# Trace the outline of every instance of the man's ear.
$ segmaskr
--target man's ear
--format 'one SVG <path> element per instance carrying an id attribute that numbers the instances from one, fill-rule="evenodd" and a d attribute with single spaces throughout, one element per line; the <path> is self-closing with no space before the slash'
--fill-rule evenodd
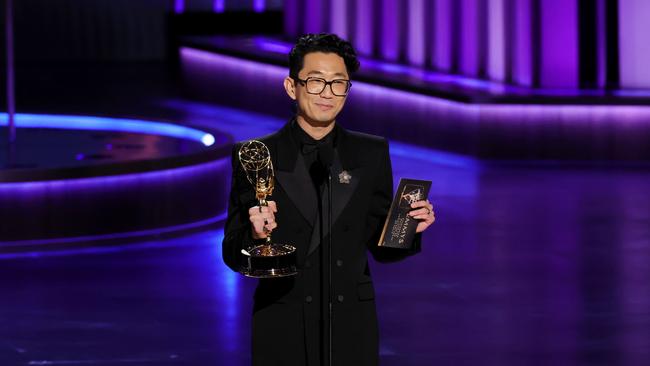
<path id="1" fill-rule="evenodd" d="M 286 92 L 291 99 L 296 100 L 296 96 L 295 83 L 293 79 L 291 77 L 287 76 L 284 80 L 284 87 Z"/>

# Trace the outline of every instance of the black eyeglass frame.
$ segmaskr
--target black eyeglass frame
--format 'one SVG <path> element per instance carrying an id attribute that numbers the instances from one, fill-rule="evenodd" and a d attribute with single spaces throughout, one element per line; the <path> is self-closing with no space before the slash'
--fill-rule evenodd
<path id="1" fill-rule="evenodd" d="M 351 88 L 352 84 L 351 80 L 347 79 L 336 79 L 329 81 L 319 77 L 308 77 L 305 79 L 301 79 L 297 77 L 292 78 L 297 81 L 302 83 L 306 87 L 308 80 L 315 79 L 323 81 L 324 85 L 321 91 L 316 93 L 307 91 L 308 94 L 317 95 L 321 94 L 329 85 L 330 89 L 333 95 L 341 97 L 347 96 Z M 347 84 L 347 88 L 345 94 L 341 95 L 335 93 L 332 87 L 332 83 L 339 82 L 344 80 Z"/>

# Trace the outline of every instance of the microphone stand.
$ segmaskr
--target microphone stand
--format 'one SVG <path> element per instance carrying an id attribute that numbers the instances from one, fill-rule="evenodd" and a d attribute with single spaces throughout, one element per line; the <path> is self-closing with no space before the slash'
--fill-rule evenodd
<path id="1" fill-rule="evenodd" d="M 328 229 L 329 233 L 328 248 L 328 284 L 329 288 L 328 290 L 329 294 L 328 299 L 329 310 L 328 319 L 329 353 L 329 366 L 332 366 L 333 362 L 332 358 L 333 354 L 332 323 L 333 309 L 332 298 L 333 294 L 332 267 L 332 245 L 333 243 L 332 238 L 333 234 L 332 227 L 332 180 L 331 165 L 327 166 L 328 176 Z"/>
<path id="2" fill-rule="evenodd" d="M 333 236 L 332 209 L 332 204 L 333 200 L 332 195 L 332 167 L 334 159 L 334 150 L 332 146 L 325 145 L 319 149 L 319 160 L 327 172 L 328 205 L 327 214 L 328 219 L 327 228 L 329 233 L 327 258 L 328 278 L 328 356 L 329 354 L 328 363 L 329 366 L 333 365 L 333 309 L 333 294 L 332 259 Z M 321 216 L 325 213 L 321 211 Z M 321 235 L 324 233 L 321 230 Z"/>

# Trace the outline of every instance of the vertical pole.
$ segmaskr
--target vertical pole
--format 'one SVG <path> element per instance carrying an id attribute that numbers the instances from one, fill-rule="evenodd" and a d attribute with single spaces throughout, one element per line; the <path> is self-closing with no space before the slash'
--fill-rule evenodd
<path id="1" fill-rule="evenodd" d="M 14 67 L 14 48 L 13 25 L 13 0 L 6 0 L 5 16 L 6 32 L 6 46 L 7 80 L 6 84 L 7 100 L 8 124 L 8 136 L 10 145 L 14 143 L 16 139 L 15 120 L 15 90 Z"/>

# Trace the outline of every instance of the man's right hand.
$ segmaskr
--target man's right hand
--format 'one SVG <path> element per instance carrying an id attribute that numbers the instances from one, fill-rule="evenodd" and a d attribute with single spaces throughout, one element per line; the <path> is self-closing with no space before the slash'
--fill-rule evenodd
<path id="1" fill-rule="evenodd" d="M 253 239 L 263 239 L 277 227 L 277 224 L 275 220 L 274 213 L 277 212 L 277 207 L 275 201 L 267 201 L 268 206 L 254 206 L 249 209 L 249 218 L 251 223 L 252 235 Z"/>

